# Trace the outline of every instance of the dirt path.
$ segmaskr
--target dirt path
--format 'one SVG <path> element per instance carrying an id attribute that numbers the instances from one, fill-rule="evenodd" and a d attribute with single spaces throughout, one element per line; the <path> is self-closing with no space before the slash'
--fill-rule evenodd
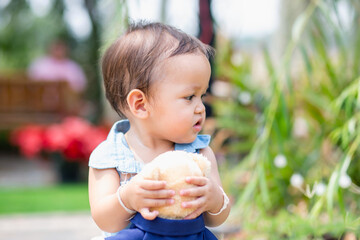
<path id="1" fill-rule="evenodd" d="M 4 215 L 0 215 L 0 240 L 21 240 L 25 239 L 30 240 L 49 240 L 47 239 L 56 240 L 89 240 L 97 236 L 101 236 L 101 233 L 93 221 L 89 213 L 85 212 L 85 213 L 79 212 L 81 213 L 57 213 L 35 214 Z"/>

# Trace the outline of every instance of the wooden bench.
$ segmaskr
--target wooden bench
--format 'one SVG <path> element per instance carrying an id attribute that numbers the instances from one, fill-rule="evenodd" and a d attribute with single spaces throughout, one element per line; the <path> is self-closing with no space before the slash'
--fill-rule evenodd
<path id="1" fill-rule="evenodd" d="M 32 81 L 25 79 L 0 79 L 0 130 L 15 128 L 24 124 L 37 123 L 44 124 L 57 122 L 66 116 L 77 114 L 79 103 L 79 96 L 69 88 L 68 83 L 64 81 L 59 82 L 37 81 Z"/>

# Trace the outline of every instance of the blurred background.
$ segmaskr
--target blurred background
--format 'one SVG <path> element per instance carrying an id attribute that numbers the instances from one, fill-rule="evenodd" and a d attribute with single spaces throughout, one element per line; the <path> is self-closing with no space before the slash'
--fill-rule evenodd
<path id="1" fill-rule="evenodd" d="M 105 138 L 110 127 L 118 118 L 104 99 L 99 63 L 103 50 L 123 32 L 129 22 L 143 19 L 171 24 L 217 49 L 213 62 L 210 87 L 206 98 L 207 120 L 203 132 L 212 136 L 211 146 L 216 154 L 224 187 L 231 199 L 232 212 L 225 224 L 212 230 L 223 239 L 340 239 L 352 240 L 360 238 L 360 164 L 359 160 L 360 128 L 360 2 L 356 0 L 164 0 L 102 0 L 0 0 L 0 239 L 77 239 L 94 239 L 101 234 L 90 216 L 87 192 L 87 161 L 92 150 Z"/>

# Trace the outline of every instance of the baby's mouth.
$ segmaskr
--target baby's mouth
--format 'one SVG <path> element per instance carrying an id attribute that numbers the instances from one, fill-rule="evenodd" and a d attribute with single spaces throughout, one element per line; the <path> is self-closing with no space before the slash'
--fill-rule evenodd
<path id="1" fill-rule="evenodd" d="M 201 126 L 202 120 L 201 119 L 197 121 L 194 126 Z"/>
<path id="2" fill-rule="evenodd" d="M 198 131 L 200 131 L 202 127 L 202 119 L 199 120 L 195 123 L 193 127 Z"/>

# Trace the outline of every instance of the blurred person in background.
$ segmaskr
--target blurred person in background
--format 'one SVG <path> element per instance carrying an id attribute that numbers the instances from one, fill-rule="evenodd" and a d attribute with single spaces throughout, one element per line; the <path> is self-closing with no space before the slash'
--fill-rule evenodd
<path id="1" fill-rule="evenodd" d="M 74 91 L 78 93 L 83 92 L 86 86 L 86 78 L 84 73 L 81 67 L 75 62 L 68 57 L 68 47 L 64 41 L 60 40 L 56 40 L 51 43 L 48 49 L 48 54 L 45 56 L 37 59 L 32 63 L 28 69 L 28 75 L 31 80 L 38 81 L 64 81 L 68 82 L 70 88 Z"/>

